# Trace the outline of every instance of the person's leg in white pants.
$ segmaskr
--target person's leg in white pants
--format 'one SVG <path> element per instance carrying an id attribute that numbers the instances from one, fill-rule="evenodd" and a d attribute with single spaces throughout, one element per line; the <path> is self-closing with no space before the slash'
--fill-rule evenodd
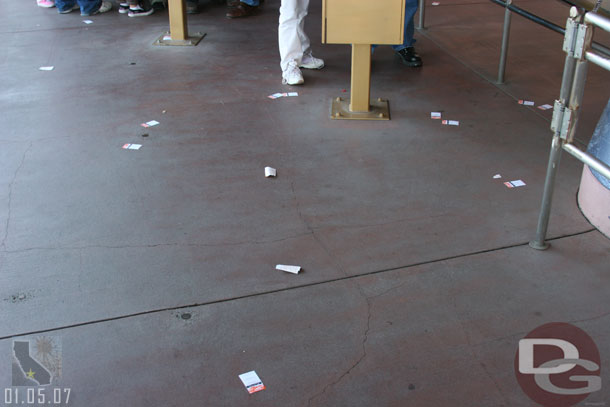
<path id="1" fill-rule="evenodd" d="M 286 71 L 290 62 L 294 60 L 298 66 L 301 62 L 305 52 L 310 52 L 310 41 L 304 31 L 304 20 L 308 10 L 309 0 L 281 0 L 278 34 L 279 48 L 281 60 L 281 64 L 282 71 Z"/>
<path id="2" fill-rule="evenodd" d="M 324 61 L 320 59 L 313 57 L 311 53 L 310 41 L 304 30 L 305 18 L 308 13 L 309 0 L 282 0 L 281 2 L 278 35 L 283 83 L 291 85 L 298 85 L 304 82 L 300 68 L 313 69 L 320 69 L 324 67 Z"/>

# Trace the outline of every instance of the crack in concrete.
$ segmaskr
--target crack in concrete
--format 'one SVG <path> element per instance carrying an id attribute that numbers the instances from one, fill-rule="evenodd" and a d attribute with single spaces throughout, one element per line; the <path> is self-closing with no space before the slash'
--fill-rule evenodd
<path id="1" fill-rule="evenodd" d="M 470 334 L 463 321 L 459 312 L 458 299 L 456 295 L 452 294 L 450 298 L 451 303 L 454 313 L 455 313 L 454 318 L 458 323 L 466 341 L 467 348 L 471 356 L 471 360 L 478 362 L 487 377 L 493 384 L 500 398 L 505 402 L 499 406 L 510 406 L 510 401 L 507 396 L 503 393 L 501 388 L 498 383 L 488 370 L 484 362 L 479 357 L 479 353 L 474 350 Z M 451 268 L 446 275 L 452 286 L 456 286 L 457 283 L 454 277 L 454 272 Z"/>
<path id="2" fill-rule="evenodd" d="M 80 250 L 78 251 L 79 257 L 79 264 L 78 283 L 78 289 L 80 293 L 82 291 L 81 288 L 82 277 L 84 272 L 83 263 L 83 257 L 82 250 Z"/>
<path id="3" fill-rule="evenodd" d="M 328 384 L 319 392 L 308 399 L 308 407 L 310 407 L 313 400 L 321 396 L 326 393 L 329 388 L 333 387 L 339 383 L 348 375 L 365 359 L 367 355 L 366 348 L 366 344 L 368 340 L 368 335 L 370 330 L 371 312 L 371 308 L 372 304 L 370 299 L 363 293 L 362 288 L 358 285 L 359 290 L 361 294 L 365 297 L 367 304 L 367 322 L 365 331 L 363 335 L 362 344 L 362 353 L 356 362 L 350 367 L 338 378 L 333 382 Z"/>
<path id="4" fill-rule="evenodd" d="M 362 344 L 362 353 L 359 357 L 358 360 L 333 382 L 328 384 L 319 392 L 308 399 L 308 407 L 312 404 L 313 400 L 321 396 L 330 388 L 336 385 L 343 380 L 343 378 L 350 374 L 367 356 L 366 348 L 366 344 L 368 340 L 368 335 L 370 330 L 371 310 L 371 300 L 364 292 L 360 284 L 356 282 L 360 295 L 364 298 L 367 304 L 367 319 L 366 328 L 363 335 Z M 300 204 L 297 198 L 294 186 L 294 182 L 291 182 L 291 188 L 296 206 L 297 212 L 301 220 L 309 231 L 311 235 L 321 248 L 327 255 L 331 263 L 343 274 L 347 277 L 349 277 L 349 275 L 340 264 L 334 262 L 334 258 L 331 254 L 329 249 L 324 245 L 316 234 L 314 229 L 306 220 L 300 209 Z"/>
<path id="5" fill-rule="evenodd" d="M 315 238 L 316 238 L 315 235 L 314 230 L 309 224 L 302 213 L 301 209 L 300 208 L 300 204 L 297 198 L 294 186 L 294 181 L 291 181 L 290 186 L 291 186 L 292 196 L 296 206 L 296 210 L 299 217 L 311 235 Z M 316 239 L 320 245 L 322 246 L 320 242 Z M 326 252 L 325 248 L 326 247 L 322 247 Z"/>
<path id="6" fill-rule="evenodd" d="M 503 407 L 506 406 L 510 406 L 510 401 L 507 396 L 503 393 L 499 384 L 491 374 L 488 370 L 486 365 L 477 358 L 481 367 L 486 375 L 492 382 L 497 391 L 506 404 L 502 404 L 499 406 Z"/>
<path id="7" fill-rule="evenodd" d="M 588 322 L 599 319 L 604 318 L 610 315 L 610 312 L 606 312 L 589 318 L 578 320 L 573 320 L 566 322 L 572 324 L 573 324 L 585 322 Z"/>
<path id="8" fill-rule="evenodd" d="M 6 241 L 8 237 L 11 217 L 12 205 L 12 200 L 13 186 L 15 182 L 19 172 L 23 166 L 27 153 L 31 148 L 34 142 L 30 142 L 30 143 L 24 152 L 21 161 L 19 165 L 15 171 L 12 179 L 8 186 L 9 191 L 8 194 L 7 212 L 7 216 L 4 235 L 0 244 L 0 247 L 6 248 Z"/>

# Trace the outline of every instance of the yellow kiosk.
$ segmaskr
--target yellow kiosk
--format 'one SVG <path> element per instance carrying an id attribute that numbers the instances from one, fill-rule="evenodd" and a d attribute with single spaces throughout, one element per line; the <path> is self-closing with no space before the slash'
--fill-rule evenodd
<path id="1" fill-rule="evenodd" d="M 405 0 L 323 0 L 322 43 L 329 44 L 352 44 L 351 100 L 348 102 L 340 97 L 333 99 L 331 111 L 331 119 L 390 120 L 388 101 L 380 98 L 370 101 L 371 49 L 371 44 L 383 44 L 394 45 L 403 43 Z"/>

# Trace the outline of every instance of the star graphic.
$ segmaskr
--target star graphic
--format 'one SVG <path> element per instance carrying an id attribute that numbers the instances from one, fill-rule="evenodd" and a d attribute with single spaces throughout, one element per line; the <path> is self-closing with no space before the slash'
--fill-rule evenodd
<path id="1" fill-rule="evenodd" d="M 33 379 L 36 372 L 33 372 L 31 369 L 31 367 L 28 372 L 26 372 L 28 378 L 29 378 Z"/>

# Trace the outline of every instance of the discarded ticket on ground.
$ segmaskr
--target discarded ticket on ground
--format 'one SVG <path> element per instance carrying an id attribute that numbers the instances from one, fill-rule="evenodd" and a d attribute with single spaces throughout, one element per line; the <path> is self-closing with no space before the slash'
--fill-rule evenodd
<path id="1" fill-rule="evenodd" d="M 493 176 L 494 179 L 498 179 L 502 178 L 500 174 L 497 174 Z"/>
<path id="2" fill-rule="evenodd" d="M 520 100 L 517 102 L 521 105 L 528 106 L 534 106 L 536 102 L 524 100 Z"/>
<path id="3" fill-rule="evenodd" d="M 265 177 L 269 178 L 270 177 L 276 177 L 277 173 L 277 171 L 275 168 L 269 167 L 265 167 Z"/>
<path id="4" fill-rule="evenodd" d="M 548 104 L 546 104 L 538 106 L 538 109 L 543 110 L 547 110 L 552 108 L 554 107 Z"/>
<path id="5" fill-rule="evenodd" d="M 431 112 L 431 119 L 441 119 L 442 115 L 441 112 Z"/>
<path id="6" fill-rule="evenodd" d="M 138 150 L 143 146 L 140 144 L 131 144 L 127 143 L 122 146 L 123 149 L 134 150 Z"/>
<path id="7" fill-rule="evenodd" d="M 275 99 L 283 97 L 294 97 L 298 96 L 298 92 L 290 92 L 288 93 L 275 93 L 271 95 L 268 96 L 268 98 L 273 99 Z"/>
<path id="8" fill-rule="evenodd" d="M 516 180 L 512 181 L 508 181 L 503 184 L 509 188 L 521 187 L 526 185 L 526 183 L 521 180 Z"/>
<path id="9" fill-rule="evenodd" d="M 251 371 L 246 373 L 238 375 L 239 377 L 249 393 L 252 394 L 260 391 L 265 390 L 265 386 L 255 371 Z"/>
<path id="10" fill-rule="evenodd" d="M 91 24 L 94 22 L 91 20 L 83 20 L 83 23 L 87 24 Z"/>
<path id="11" fill-rule="evenodd" d="M 453 120 L 442 120 L 442 124 L 445 125 L 459 126 L 459 121 Z"/>
<path id="12" fill-rule="evenodd" d="M 288 265 L 284 265 L 278 264 L 277 266 L 276 264 L 276 269 L 282 271 L 289 272 L 287 273 L 297 274 L 301 271 L 301 267 L 300 266 Z"/>
<path id="13" fill-rule="evenodd" d="M 39 70 L 44 71 L 50 71 L 54 70 L 54 66 L 41 66 L 39 69 Z"/>
<path id="14" fill-rule="evenodd" d="M 146 128 L 155 126 L 161 123 L 155 120 L 151 120 L 151 121 L 144 123 L 141 124 L 141 126 Z"/>

